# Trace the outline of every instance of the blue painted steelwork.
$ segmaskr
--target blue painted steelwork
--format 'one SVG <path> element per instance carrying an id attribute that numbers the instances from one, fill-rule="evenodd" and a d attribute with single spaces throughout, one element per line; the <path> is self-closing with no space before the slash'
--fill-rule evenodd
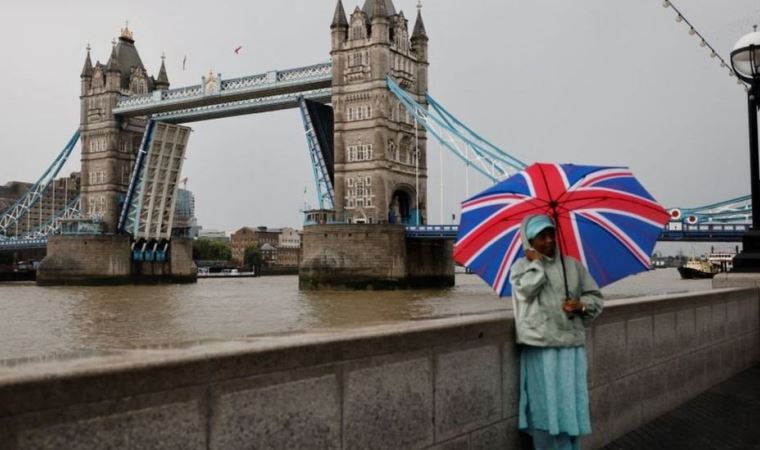
<path id="1" fill-rule="evenodd" d="M 741 242 L 743 234 L 749 229 L 750 224 L 711 224 L 709 225 L 697 225 L 693 226 L 687 225 L 680 230 L 664 229 L 658 240 L 663 241 L 704 242 Z M 456 239 L 458 232 L 458 226 L 454 225 L 428 225 L 424 226 L 412 226 L 406 227 L 406 236 L 410 238 L 427 239 Z"/>
<path id="2" fill-rule="evenodd" d="M 670 211 L 672 221 L 691 225 L 716 222 L 723 223 L 747 223 L 751 222 L 751 196 L 747 195 L 740 197 L 724 201 L 697 207 L 687 208 L 671 208 Z"/>
<path id="3" fill-rule="evenodd" d="M 48 240 L 46 236 L 45 238 L 27 239 L 18 239 L 0 240 L 0 251 L 7 251 L 42 248 L 46 248 Z"/>
<path id="4" fill-rule="evenodd" d="M 54 161 L 32 187 L 15 203 L 0 214 L 0 240 L 7 239 L 6 234 L 9 227 L 16 224 L 22 216 L 28 213 L 31 208 L 41 199 L 45 191 L 55 179 L 62 168 L 67 161 L 80 137 L 80 131 L 77 130 Z"/>
<path id="5" fill-rule="evenodd" d="M 697 225 L 685 225 L 679 230 L 669 229 L 665 229 L 658 240 L 663 241 L 705 242 L 741 242 L 743 236 L 750 227 L 750 224 L 701 224 Z"/>
<path id="6" fill-rule="evenodd" d="M 419 226 L 406 226 L 406 236 L 410 238 L 437 238 L 456 239 L 458 231 L 458 225 L 423 225 Z"/>
<path id="7" fill-rule="evenodd" d="M 303 96 L 298 99 L 299 107 L 304 125 L 306 139 L 309 149 L 309 153 L 312 164 L 316 190 L 317 200 L 320 210 L 334 210 L 334 190 L 324 158 L 323 150 L 319 143 L 314 126 L 308 111 L 306 101 Z"/>
<path id="8" fill-rule="evenodd" d="M 206 106 L 280 95 L 284 94 L 301 93 L 317 89 L 329 88 L 332 83 L 332 63 L 329 62 L 280 71 L 274 71 L 228 80 L 222 80 L 212 75 L 201 84 L 163 91 L 157 91 L 147 94 L 121 97 L 117 102 L 113 114 L 123 116 L 142 116 Z"/>
<path id="9" fill-rule="evenodd" d="M 65 220 L 78 218 L 81 214 L 80 196 L 75 196 L 71 201 L 55 214 L 56 215 L 44 224 L 36 229 L 29 232 L 24 235 L 20 239 L 34 240 L 35 239 L 45 238 L 50 235 L 57 234 L 61 231 L 63 221 Z"/>
<path id="10" fill-rule="evenodd" d="M 467 165 L 472 167 L 493 182 L 502 180 L 527 167 L 525 163 L 495 146 L 458 120 L 430 96 L 425 96 L 429 107 L 419 103 L 389 76 L 385 78 L 389 89 L 406 109 L 441 145 L 450 151 Z"/>
<path id="11" fill-rule="evenodd" d="M 128 223 L 132 225 L 137 222 L 138 207 L 140 200 L 139 196 L 143 193 L 136 195 L 137 186 L 141 185 L 143 170 L 145 163 L 147 152 L 152 139 L 153 132 L 156 124 L 155 120 L 149 120 L 144 133 L 143 137 L 132 172 L 128 189 L 120 216 L 117 228 L 118 232 L 124 232 L 128 225 Z"/>

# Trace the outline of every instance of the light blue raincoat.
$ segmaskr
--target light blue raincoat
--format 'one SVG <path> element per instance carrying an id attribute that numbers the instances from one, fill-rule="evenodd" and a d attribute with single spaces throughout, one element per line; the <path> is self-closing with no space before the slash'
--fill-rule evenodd
<path id="1" fill-rule="evenodd" d="M 517 260 L 512 267 L 510 277 L 518 343 L 542 347 L 568 347 L 585 345 L 585 327 L 602 312 L 603 305 L 602 295 L 596 283 L 582 264 L 575 258 L 564 256 L 565 274 L 570 298 L 577 298 L 587 305 L 586 313 L 570 316 L 561 309 L 566 296 L 562 264 L 558 251 L 552 259 L 544 255 L 541 259 L 532 262 L 524 257 Z M 525 226 L 529 218 L 525 218 L 521 226 L 522 243 L 525 249 L 531 248 L 525 232 Z"/>

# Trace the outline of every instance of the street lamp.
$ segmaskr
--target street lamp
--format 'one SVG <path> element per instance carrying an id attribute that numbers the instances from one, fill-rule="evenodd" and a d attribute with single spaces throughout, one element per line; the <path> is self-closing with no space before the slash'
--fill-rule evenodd
<path id="1" fill-rule="evenodd" d="M 739 39 L 731 53 L 731 64 L 734 72 L 738 78 L 749 84 L 748 97 L 751 190 L 752 202 L 752 227 L 743 237 L 743 251 L 734 259 L 734 272 L 760 272 L 760 172 L 758 150 L 758 123 L 757 112 L 760 105 L 760 33 L 756 30 Z"/>

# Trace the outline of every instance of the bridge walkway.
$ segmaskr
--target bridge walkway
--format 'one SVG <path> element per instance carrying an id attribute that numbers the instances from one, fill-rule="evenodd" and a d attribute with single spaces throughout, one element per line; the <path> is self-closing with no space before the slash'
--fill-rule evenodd
<path id="1" fill-rule="evenodd" d="M 760 449 L 760 364 L 749 369 L 717 385 L 677 408 L 625 435 L 604 447 L 605 450 L 629 450 L 656 449 L 669 450 L 698 449 L 702 450 L 745 449 Z"/>

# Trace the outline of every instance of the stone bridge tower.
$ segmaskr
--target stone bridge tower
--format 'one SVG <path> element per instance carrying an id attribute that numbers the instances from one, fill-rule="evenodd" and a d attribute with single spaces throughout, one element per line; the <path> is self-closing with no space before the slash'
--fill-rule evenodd
<path id="1" fill-rule="evenodd" d="M 105 65 L 98 62 L 93 66 L 90 57 L 89 46 L 81 77 L 81 114 L 80 123 L 82 151 L 81 155 L 81 211 L 85 219 L 102 220 L 102 232 L 111 233 L 116 231 L 118 219 L 128 186 L 132 168 L 141 142 L 147 118 L 135 118 L 121 119 L 111 114 L 119 96 L 146 93 L 170 88 L 163 60 L 157 79 L 148 75 L 135 46 L 132 32 L 125 26 L 118 40 L 114 42 L 110 57 Z"/>
<path id="2" fill-rule="evenodd" d="M 362 9 L 357 8 L 347 19 L 341 0 L 338 0 L 332 24 L 332 60 L 333 64 L 332 101 L 334 110 L 335 204 L 338 217 L 353 223 L 415 223 L 418 213 L 422 224 L 426 221 L 427 174 L 426 135 L 424 128 L 415 129 L 414 120 L 388 90 L 385 78 L 389 75 L 422 104 L 426 103 L 428 72 L 428 41 L 419 6 L 415 25 L 410 38 L 407 21 L 402 11 L 397 13 L 392 0 L 366 0 Z"/>

